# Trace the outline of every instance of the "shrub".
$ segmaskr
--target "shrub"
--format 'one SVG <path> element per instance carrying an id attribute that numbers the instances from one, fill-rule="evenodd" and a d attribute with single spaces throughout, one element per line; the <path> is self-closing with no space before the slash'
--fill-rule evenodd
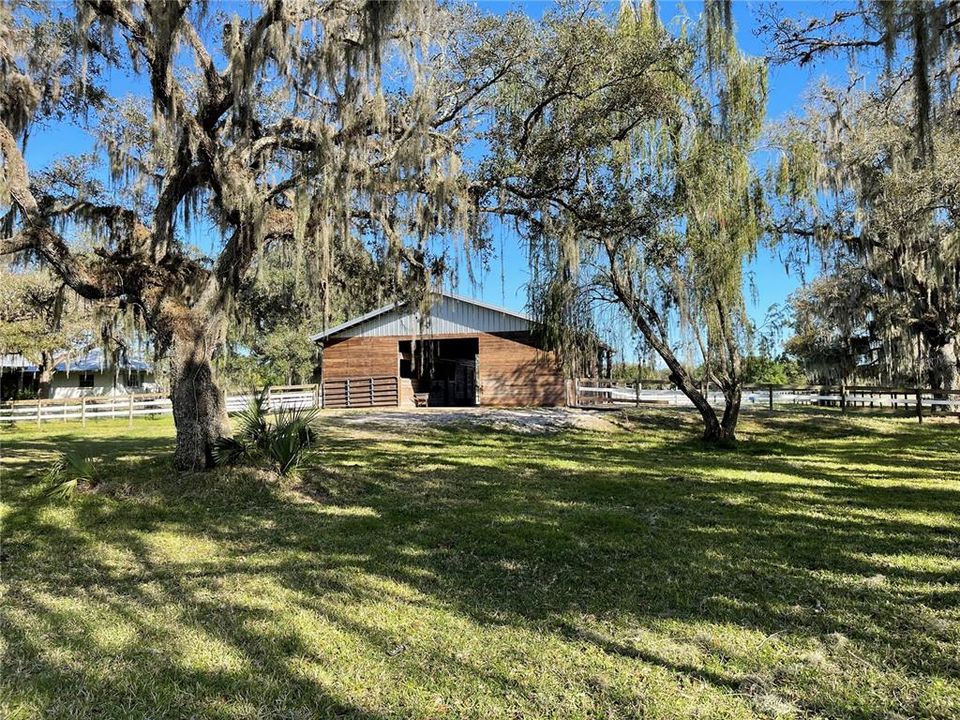
<path id="1" fill-rule="evenodd" d="M 317 433 L 314 425 L 318 412 L 314 409 L 292 408 L 280 410 L 266 432 L 261 438 L 260 448 L 263 453 L 272 463 L 278 474 L 284 475 L 299 468 L 316 450 Z"/>
<path id="2" fill-rule="evenodd" d="M 269 429 L 267 417 L 269 413 L 268 388 L 264 387 L 259 393 L 254 393 L 248 405 L 236 415 L 237 425 L 237 440 L 252 446 L 258 444 Z"/>
<path id="3" fill-rule="evenodd" d="M 318 413 L 315 409 L 293 408 L 280 408 L 271 421 L 266 389 L 253 396 L 247 407 L 236 415 L 237 432 L 233 438 L 224 438 L 214 447 L 214 457 L 218 465 L 234 465 L 242 463 L 249 463 L 266 466 L 283 476 L 297 471 L 316 451 L 317 431 L 315 425 Z"/>
<path id="4" fill-rule="evenodd" d="M 56 461 L 52 464 L 45 477 L 45 482 L 51 486 L 47 492 L 49 496 L 67 499 L 71 498 L 79 489 L 92 489 L 101 483 L 103 479 L 102 469 L 99 460 L 65 453 L 61 453 Z"/>

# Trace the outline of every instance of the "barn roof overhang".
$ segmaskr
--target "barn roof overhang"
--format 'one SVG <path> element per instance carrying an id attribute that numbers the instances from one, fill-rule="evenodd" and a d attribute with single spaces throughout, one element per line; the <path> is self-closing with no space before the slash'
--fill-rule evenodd
<path id="1" fill-rule="evenodd" d="M 78 356 L 63 351 L 55 354 L 53 372 L 98 372 L 113 367 L 100 348 L 93 348 Z M 33 363 L 20 354 L 2 354 L 0 358 L 0 368 L 7 370 L 15 369 L 30 373 L 39 371 L 39 366 Z M 151 372 L 153 366 L 138 355 L 122 355 L 116 364 L 119 369 Z"/>
<path id="2" fill-rule="evenodd" d="M 39 371 L 39 367 L 19 353 L 9 353 L 0 355 L 0 367 L 4 370 L 19 370 L 28 373 L 34 373 Z"/>

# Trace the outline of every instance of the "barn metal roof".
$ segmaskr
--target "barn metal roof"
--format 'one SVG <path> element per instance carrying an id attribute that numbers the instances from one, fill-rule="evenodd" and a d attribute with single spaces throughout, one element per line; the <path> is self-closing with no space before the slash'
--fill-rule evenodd
<path id="1" fill-rule="evenodd" d="M 437 297 L 427 317 L 423 318 L 431 333 L 503 332 L 527 330 L 531 321 L 528 316 L 480 301 L 446 292 L 434 293 Z M 416 310 L 400 311 L 409 301 L 384 306 L 320 333 L 312 336 L 310 340 L 319 341 L 335 336 L 407 336 L 420 334 L 420 317 Z"/>

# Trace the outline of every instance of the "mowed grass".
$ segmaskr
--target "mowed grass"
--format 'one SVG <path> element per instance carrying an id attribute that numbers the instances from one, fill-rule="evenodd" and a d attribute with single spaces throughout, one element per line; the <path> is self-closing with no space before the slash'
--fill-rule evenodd
<path id="1" fill-rule="evenodd" d="M 755 413 L 742 424 L 744 441 L 736 450 L 709 451 L 698 443 L 692 416 L 648 410 L 622 431 L 535 435 L 462 427 L 418 431 L 338 427 L 337 417 L 327 418 L 323 459 L 296 484 L 277 484 L 243 470 L 178 478 L 169 468 L 173 428 L 168 420 L 29 426 L 3 431 L 3 655 L 0 715 L 5 718 L 772 718 L 960 718 L 960 423 L 843 417 L 826 411 Z M 41 478 L 58 449 L 102 457 L 110 482 L 67 503 L 45 500 Z"/>

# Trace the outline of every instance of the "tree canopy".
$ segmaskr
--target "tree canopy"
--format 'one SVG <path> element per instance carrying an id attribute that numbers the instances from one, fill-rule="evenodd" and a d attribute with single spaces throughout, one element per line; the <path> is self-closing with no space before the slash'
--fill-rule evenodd
<path id="1" fill-rule="evenodd" d="M 909 98 L 882 88 L 869 92 L 825 87 L 803 117 L 793 118 L 780 128 L 778 140 L 783 153 L 775 182 L 781 203 L 774 230 L 784 237 L 820 248 L 836 278 L 832 286 L 863 292 L 839 291 L 850 302 L 826 316 L 841 322 L 843 315 L 869 322 L 872 337 L 883 347 L 878 357 L 886 376 L 915 376 L 918 363 L 924 367 L 921 378 L 935 389 L 952 389 L 957 379 L 957 338 L 960 331 L 960 209 L 958 205 L 960 146 L 956 114 L 942 112 L 933 119 L 929 134 L 933 159 L 928 161 L 914 134 L 914 110 Z"/>
<path id="2" fill-rule="evenodd" d="M 528 55 L 512 67 L 497 90 L 489 142 L 493 150 L 482 171 L 486 208 L 515 218 L 528 243 L 534 271 L 530 302 L 549 342 L 567 355 L 575 354 L 599 304 L 619 306 L 669 368 L 670 377 L 701 411 L 708 439 L 733 439 L 739 410 L 745 325 L 743 321 L 742 264 L 762 236 L 760 184 L 748 159 L 762 129 L 767 81 L 763 63 L 743 56 L 734 42 L 728 6 L 720 3 L 708 13 L 695 41 L 673 35 L 663 26 L 652 3 L 624 4 L 615 18 L 589 5 L 550 12 L 541 25 L 523 28 Z M 722 418 L 718 418 L 679 357 L 674 339 L 677 323 L 692 335 L 728 401 Z"/>
<path id="3" fill-rule="evenodd" d="M 956 223 L 960 160 L 955 55 L 960 7 L 956 2 L 857 2 L 830 15 L 806 17 L 767 7 L 760 10 L 774 61 L 804 64 L 840 52 L 852 59 L 850 87 L 821 87 L 804 109 L 766 134 L 780 162 L 760 173 L 768 90 L 766 62 L 740 50 L 730 0 L 709 0 L 697 22 L 680 14 L 668 28 L 653 1 L 623 1 L 616 13 L 600 2 L 560 3 L 537 20 L 518 13 L 491 14 L 467 6 L 412 2 L 277 0 L 226 8 L 199 0 L 79 0 L 71 6 L 0 0 L 0 253 L 51 273 L 51 292 L 71 291 L 152 336 L 159 354 L 168 357 L 177 434 L 176 467 L 193 470 L 212 463 L 211 447 L 229 432 L 216 370 L 247 379 L 305 379 L 313 359 L 308 334 L 389 299 L 428 303 L 429 289 L 454 269 L 461 249 L 469 256 L 490 250 L 489 218 L 507 219 L 518 231 L 530 261 L 529 303 L 542 339 L 572 370 L 596 350 L 598 317 L 615 308 L 667 368 L 669 378 L 698 407 L 708 440 L 734 439 L 743 383 L 761 375 L 746 306 L 744 269 L 764 241 L 820 251 L 830 275 L 794 296 L 795 349 L 814 373 L 830 364 L 841 378 L 862 370 L 861 337 L 877 372 L 888 378 L 919 371 L 941 392 L 956 385 L 960 306 L 960 247 Z M 52 123 L 84 129 L 94 145 L 43 167 L 30 167 L 30 141 Z M 707 380 L 723 391 L 723 412 L 712 409 L 701 386 Z"/>
<path id="4" fill-rule="evenodd" d="M 0 50 L 3 102 L 0 112 L 0 149 L 5 160 L 0 195 L 4 217 L 2 253 L 29 253 L 41 259 L 78 294 L 92 300 L 114 299 L 146 325 L 171 361 L 171 386 L 178 431 L 176 465 L 188 469 L 211 463 L 211 444 L 228 432 L 222 398 L 209 363 L 225 338 L 227 317 L 243 279 L 271 244 L 289 242 L 310 278 L 322 285 L 330 276 L 335 245 L 351 235 L 382 244 L 398 271 L 425 286 L 432 270 L 426 243 L 439 232 L 472 236 L 471 207 L 457 149 L 462 113 L 480 81 L 443 73 L 444 9 L 418 3 L 347 2 L 324 4 L 294 0 L 268 0 L 247 18 L 211 12 L 206 2 L 87 0 L 70 9 L 4 3 Z M 83 123 L 97 135 L 99 152 L 92 158 L 70 158 L 71 170 L 40 179 L 31 174 L 21 148 L 33 124 L 51 116 Z M 198 255 L 183 237 L 198 221 L 216 229 L 221 240 Z M 105 80 L 107 69 L 125 73 L 144 88 L 142 97 L 119 97 Z M 72 239 L 80 229 L 96 239 L 92 248 L 79 247 Z M 98 176 L 104 164 L 112 184 L 108 190 Z"/>

